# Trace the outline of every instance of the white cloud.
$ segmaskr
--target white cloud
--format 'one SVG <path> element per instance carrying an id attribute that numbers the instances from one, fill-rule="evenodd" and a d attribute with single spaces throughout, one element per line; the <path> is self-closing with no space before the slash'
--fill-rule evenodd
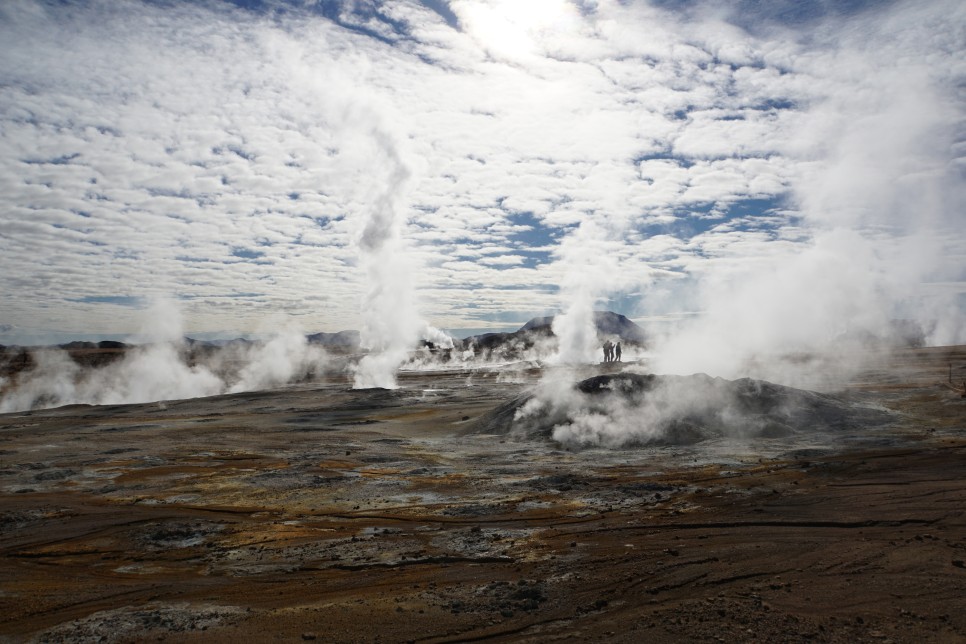
<path id="1" fill-rule="evenodd" d="M 962 105 L 954 90 L 966 71 L 955 2 L 902 3 L 833 23 L 749 33 L 710 12 L 679 16 L 640 3 L 598 2 L 582 16 L 563 0 L 523 5 L 466 0 L 451 3 L 459 30 L 413 0 L 367 3 L 365 12 L 341 11 L 340 24 L 293 7 L 283 15 L 249 13 L 226 4 L 95 2 L 57 8 L 23 0 L 0 8 L 0 323 L 25 328 L 124 331 L 135 325 L 135 312 L 90 301 L 105 294 L 131 296 L 174 293 L 184 298 L 186 321 L 193 331 L 250 328 L 279 307 L 304 317 L 303 326 L 325 329 L 358 327 L 363 284 L 352 241 L 384 167 L 367 122 L 377 113 L 392 136 L 406 144 L 413 176 L 403 209 L 422 315 L 441 327 L 473 326 L 501 311 L 543 312 L 565 305 L 554 293 L 570 272 L 583 270 L 560 252 L 549 265 L 547 252 L 585 221 L 601 226 L 629 291 L 651 281 L 666 315 L 695 308 L 696 291 L 683 288 L 728 266 L 728 278 L 743 279 L 766 258 L 801 253 L 815 234 L 853 230 L 869 243 L 875 276 L 882 257 L 916 268 L 900 289 L 905 296 L 921 281 L 959 283 L 950 258 L 927 239 L 964 239 L 954 215 L 962 206 Z M 764 216 L 727 213 L 742 200 L 787 198 L 782 210 Z M 731 226 L 709 228 L 687 214 L 710 211 Z M 885 311 L 895 304 L 885 296 L 874 304 Z M 895 241 L 913 234 L 916 244 Z"/>

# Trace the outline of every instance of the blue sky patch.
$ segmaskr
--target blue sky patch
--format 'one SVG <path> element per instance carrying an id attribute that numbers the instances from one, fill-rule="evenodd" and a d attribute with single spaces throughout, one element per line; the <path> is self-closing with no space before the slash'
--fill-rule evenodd
<path id="1" fill-rule="evenodd" d="M 87 296 L 81 298 L 68 300 L 68 301 L 89 304 L 108 304 L 125 307 L 134 308 L 141 308 L 144 303 L 144 298 L 137 296 Z"/>

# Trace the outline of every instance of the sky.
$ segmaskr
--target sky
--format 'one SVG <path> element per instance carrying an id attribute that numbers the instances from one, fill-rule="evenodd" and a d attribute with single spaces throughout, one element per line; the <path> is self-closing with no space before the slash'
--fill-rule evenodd
<path id="1" fill-rule="evenodd" d="M 638 0 L 253 0 L 182 2 L 5 0 L 0 6 L 0 345 L 136 334 L 157 298 L 178 302 L 189 334 L 228 336 L 266 331 L 284 319 L 308 332 L 359 329 L 369 315 L 391 316 L 403 306 L 407 325 L 426 323 L 461 334 L 519 327 L 531 317 L 567 311 L 572 302 L 622 312 L 649 329 L 689 327 L 676 341 L 693 345 L 720 331 L 775 346 L 806 345 L 900 317 L 920 320 L 935 344 L 966 342 L 966 51 L 966 4 L 953 0 L 893 2 Z"/>

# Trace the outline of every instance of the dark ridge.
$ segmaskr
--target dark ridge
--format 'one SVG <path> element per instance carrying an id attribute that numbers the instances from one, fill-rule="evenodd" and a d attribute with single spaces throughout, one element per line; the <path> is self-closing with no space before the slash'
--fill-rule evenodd
<path id="1" fill-rule="evenodd" d="M 59 348 L 66 350 L 95 349 L 97 346 L 94 342 L 84 341 L 74 341 L 58 345 Z"/>
<path id="2" fill-rule="evenodd" d="M 624 315 L 608 311 L 594 311 L 594 318 L 595 326 L 599 336 L 616 336 L 622 342 L 633 344 L 644 345 L 647 340 L 643 329 Z M 534 317 L 516 332 L 526 331 L 539 331 L 548 333 L 552 335 L 552 326 L 555 316 Z"/>
<path id="3" fill-rule="evenodd" d="M 310 344 L 317 344 L 328 347 L 336 347 L 357 350 L 360 346 L 360 331 L 350 330 L 333 333 L 321 332 L 305 336 Z"/>
<path id="4" fill-rule="evenodd" d="M 552 327 L 554 316 L 534 317 L 516 331 L 508 333 L 488 333 L 468 337 L 456 343 L 458 348 L 465 349 L 473 348 L 476 352 L 491 353 L 498 353 L 507 358 L 520 358 L 538 342 L 555 339 Z M 628 346 L 646 347 L 646 334 L 641 327 L 623 315 L 608 311 L 594 311 L 594 318 L 597 334 L 602 343 L 605 339 L 619 341 Z"/>

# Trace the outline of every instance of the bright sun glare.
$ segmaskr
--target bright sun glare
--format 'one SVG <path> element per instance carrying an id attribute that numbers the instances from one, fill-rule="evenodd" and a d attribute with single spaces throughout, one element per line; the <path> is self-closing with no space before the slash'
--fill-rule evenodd
<path id="1" fill-rule="evenodd" d="M 514 58 L 521 58 L 535 53 L 543 37 L 569 31 L 575 23 L 575 8 L 566 0 L 496 0 L 487 3 L 479 2 L 463 4 L 462 18 L 471 32 L 489 49 L 495 53 Z"/>

